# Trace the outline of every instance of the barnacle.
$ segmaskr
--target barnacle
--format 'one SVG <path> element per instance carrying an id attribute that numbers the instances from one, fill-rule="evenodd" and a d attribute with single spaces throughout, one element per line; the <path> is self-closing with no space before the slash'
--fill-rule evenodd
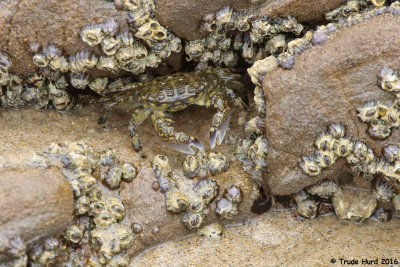
<path id="1" fill-rule="evenodd" d="M 127 182 L 131 182 L 137 175 L 137 171 L 135 167 L 131 163 L 125 162 L 127 163 L 123 163 L 121 167 L 122 169 L 122 179 Z"/>
<path id="2" fill-rule="evenodd" d="M 354 145 L 353 152 L 354 156 L 365 164 L 371 163 L 371 162 L 375 160 L 375 156 L 371 148 L 370 148 L 364 143 L 360 141 L 357 141 Z"/>
<path id="3" fill-rule="evenodd" d="M 49 61 L 45 56 L 43 52 L 38 52 L 40 53 L 36 53 L 33 57 L 33 60 L 34 64 L 38 66 L 39 67 L 44 67 L 48 66 L 49 62 Z"/>
<path id="4" fill-rule="evenodd" d="M 157 155 L 154 157 L 153 164 L 153 170 L 157 176 L 167 177 L 170 176 L 172 171 L 169 162 L 168 157 L 163 155 Z"/>
<path id="5" fill-rule="evenodd" d="M 89 174 L 84 172 L 84 173 L 79 174 L 78 178 L 80 190 L 82 194 L 85 194 L 91 191 L 96 185 L 96 179 L 92 176 Z"/>
<path id="6" fill-rule="evenodd" d="M 216 182 L 212 180 L 208 179 L 207 179 L 197 183 L 193 189 L 204 201 L 207 206 L 218 194 L 218 186 Z"/>
<path id="7" fill-rule="evenodd" d="M 262 81 L 264 76 L 269 72 L 270 72 L 278 67 L 278 63 L 277 59 L 273 56 L 269 56 L 262 60 L 257 60 L 252 66 L 252 67 L 247 69 L 247 71 L 251 78 L 252 82 L 256 85 L 261 86 Z"/>
<path id="8" fill-rule="evenodd" d="M 200 167 L 197 157 L 192 155 L 188 155 L 185 160 L 183 165 L 183 169 L 184 173 L 187 178 L 192 178 L 198 175 L 198 174 Z"/>
<path id="9" fill-rule="evenodd" d="M 104 70 L 109 71 L 113 73 L 117 72 L 119 68 L 115 57 L 113 56 L 106 57 L 102 56 L 101 56 L 98 61 L 96 67 L 101 70 Z"/>
<path id="10" fill-rule="evenodd" d="M 80 197 L 76 199 L 75 204 L 75 212 L 77 215 L 81 215 L 84 214 L 89 211 L 90 207 L 90 199 L 86 196 L 80 196 Z"/>
<path id="11" fill-rule="evenodd" d="M 115 166 L 114 166 L 109 170 L 104 178 L 104 181 L 107 186 L 112 189 L 118 188 L 120 184 L 122 177 L 123 173 L 123 169 L 121 165 L 117 165 Z"/>
<path id="12" fill-rule="evenodd" d="M 292 55 L 297 55 L 301 53 L 306 49 L 311 46 L 311 40 L 307 39 L 309 38 L 297 38 L 287 43 L 287 52 L 291 54 Z"/>
<path id="13" fill-rule="evenodd" d="M 69 65 L 68 62 L 64 56 L 60 56 L 52 59 L 49 63 L 49 67 L 54 70 L 58 70 L 64 73 L 65 71 L 66 73 L 69 69 Z"/>
<path id="14" fill-rule="evenodd" d="M 119 25 L 117 24 L 113 18 L 109 18 L 101 24 L 101 28 L 104 35 L 109 36 L 114 36 L 118 33 L 119 27 Z"/>
<path id="15" fill-rule="evenodd" d="M 196 195 L 191 201 L 189 205 L 187 207 L 187 212 L 191 212 L 200 213 L 206 208 L 206 202 L 201 195 Z"/>
<path id="16" fill-rule="evenodd" d="M 340 219 L 348 220 L 352 221 L 361 222 L 370 217 L 373 213 L 377 205 L 377 201 L 375 197 L 373 197 L 371 193 L 367 191 L 355 190 L 349 188 L 345 188 L 337 191 L 333 197 L 332 201 L 335 211 L 335 212 Z"/>
<path id="17" fill-rule="evenodd" d="M 325 168 L 330 166 L 334 164 L 336 162 L 337 158 L 337 156 L 331 151 L 324 151 L 316 150 L 315 153 L 315 158 L 316 162 L 321 168 Z"/>
<path id="18" fill-rule="evenodd" d="M 101 42 L 102 51 L 108 56 L 114 55 L 119 48 L 120 46 L 120 41 L 117 39 L 111 36 L 108 36 L 104 38 L 103 39 Z"/>
<path id="19" fill-rule="evenodd" d="M 80 31 L 80 35 L 82 39 L 82 41 L 89 45 L 89 46 L 93 47 L 101 43 L 101 42 L 104 37 L 104 33 L 102 30 L 102 24 L 89 24 L 84 26 L 83 26 Z"/>
<path id="20" fill-rule="evenodd" d="M 8 72 L 12 64 L 12 63 L 8 55 L 5 51 L 1 51 L 0 49 L 0 72 Z"/>
<path id="21" fill-rule="evenodd" d="M 197 59 L 201 56 L 204 51 L 205 47 L 204 46 L 205 40 L 203 39 L 197 39 L 199 40 L 190 41 L 186 44 L 185 49 L 185 51 L 188 56 L 187 60 L 189 61 Z"/>
<path id="22" fill-rule="evenodd" d="M 108 79 L 107 77 L 101 78 L 99 77 L 92 81 L 88 84 L 90 89 L 91 89 L 97 93 L 100 94 L 106 89 L 108 83 Z"/>
<path id="23" fill-rule="evenodd" d="M 149 19 L 146 23 L 139 27 L 135 35 L 136 37 L 141 39 L 145 41 L 150 45 L 156 40 L 161 40 L 165 39 L 167 35 L 167 31 L 164 27 L 159 24 L 159 22 L 153 19 Z"/>
<path id="24" fill-rule="evenodd" d="M 395 1 L 388 7 L 388 11 L 392 14 L 399 15 L 400 13 L 400 3 L 399 1 Z"/>
<path id="25" fill-rule="evenodd" d="M 223 218 L 227 219 L 231 219 L 235 216 L 238 215 L 239 209 L 238 211 L 238 206 L 237 204 L 232 202 L 225 198 L 221 198 L 221 199 L 217 201 L 216 206 L 215 212 L 220 216 Z"/>
<path id="26" fill-rule="evenodd" d="M 98 59 L 97 55 L 93 52 L 92 51 L 84 50 L 72 55 L 70 55 L 69 62 L 69 67 L 70 71 L 75 73 L 84 72 L 88 69 L 93 68 L 96 66 Z"/>
<path id="27" fill-rule="evenodd" d="M 64 234 L 64 238 L 68 241 L 72 243 L 79 243 L 82 238 L 83 234 L 83 229 L 82 229 L 77 225 L 71 225 L 65 230 Z"/>
<path id="28" fill-rule="evenodd" d="M 314 155 L 310 155 L 312 156 L 302 157 L 302 162 L 299 163 L 300 168 L 302 168 L 304 172 L 308 174 L 310 176 L 315 176 L 320 174 L 321 170 L 321 168 L 319 164 L 317 164 L 317 161 L 315 156 Z"/>
<path id="29" fill-rule="evenodd" d="M 294 65 L 294 59 L 295 59 L 293 55 L 288 52 L 284 52 L 280 54 L 279 55 L 277 58 L 278 64 L 284 69 L 292 69 Z"/>
<path id="30" fill-rule="evenodd" d="M 54 261 L 58 254 L 57 248 L 59 244 L 59 242 L 54 238 L 50 238 L 45 241 L 43 246 L 41 247 L 37 247 L 33 250 L 30 259 L 34 262 L 32 263 L 36 263 L 39 265 L 48 265 L 52 263 Z"/>
<path id="31" fill-rule="evenodd" d="M 133 35 L 132 32 L 126 29 L 125 29 L 119 33 L 116 37 L 117 41 L 118 39 L 119 41 L 122 46 L 132 46 L 134 41 Z"/>
<path id="32" fill-rule="evenodd" d="M 316 31 L 314 31 L 313 35 L 312 40 L 311 40 L 313 44 L 321 44 L 325 42 L 328 38 L 328 30 L 327 26 L 323 25 L 322 26 L 318 26 Z"/>
<path id="33" fill-rule="evenodd" d="M 394 145 L 390 145 L 383 148 L 383 153 L 382 153 L 386 160 L 391 163 L 391 162 L 395 161 L 399 161 L 400 159 L 400 149 L 398 146 Z"/>
<path id="34" fill-rule="evenodd" d="M 390 183 L 383 179 L 377 179 L 375 183 L 374 192 L 374 193 L 378 200 L 389 201 L 390 201 L 392 197 L 396 195 L 395 189 L 394 189 Z"/>
<path id="35" fill-rule="evenodd" d="M 338 157 L 347 157 L 351 152 L 352 154 L 354 144 L 351 138 L 340 138 L 334 142 L 333 153 Z"/>
<path id="36" fill-rule="evenodd" d="M 84 73 L 71 73 L 70 76 L 70 81 L 72 86 L 78 89 L 85 89 L 86 87 L 89 83 L 89 75 Z"/>
<path id="37" fill-rule="evenodd" d="M 266 110 L 266 105 L 263 91 L 261 87 L 260 86 L 256 86 L 254 90 L 254 100 L 257 110 L 257 111 L 260 115 L 261 116 L 265 116 Z"/>
<path id="38" fill-rule="evenodd" d="M 226 172 L 229 167 L 229 163 L 225 156 L 219 153 L 212 152 L 208 155 L 208 159 L 207 166 L 208 170 L 210 171 L 212 175 L 215 175 L 221 172 Z"/>
<path id="39" fill-rule="evenodd" d="M 264 119 L 259 116 L 257 116 L 245 123 L 244 128 L 245 126 L 245 132 L 250 135 L 253 134 L 259 135 L 263 133 L 265 128 Z"/>
<path id="40" fill-rule="evenodd" d="M 200 236 L 204 236 L 208 238 L 215 239 L 220 239 L 223 233 L 223 229 L 224 229 L 223 225 L 219 223 L 212 223 L 198 230 L 197 232 Z"/>
<path id="41" fill-rule="evenodd" d="M 334 181 L 328 180 L 321 180 L 314 185 L 306 189 L 308 190 L 306 190 L 309 194 L 314 195 L 316 195 L 322 198 L 327 198 L 325 199 L 332 197 L 337 191 L 339 187 L 338 186 Z"/>
<path id="42" fill-rule="evenodd" d="M 226 188 L 223 195 L 226 199 L 234 204 L 237 204 L 241 202 L 243 198 L 242 193 L 240 187 L 239 187 L 235 185 L 231 185 L 230 187 Z"/>
<path id="43" fill-rule="evenodd" d="M 324 132 L 320 134 L 319 134 L 315 142 L 315 145 L 318 150 L 323 151 L 330 151 L 334 148 L 335 142 L 336 141 L 333 136 L 334 135 Z"/>
<path id="44" fill-rule="evenodd" d="M 203 215 L 200 213 L 191 213 L 187 212 L 183 214 L 182 218 L 182 222 L 190 229 L 199 228 L 202 223 L 204 219 L 204 215 Z"/>
<path id="45" fill-rule="evenodd" d="M 381 71 L 378 76 L 378 84 L 380 85 L 382 89 L 392 93 L 393 94 L 398 98 L 399 96 L 400 98 L 400 77 L 398 72 L 390 68 L 386 67 L 384 67 Z"/>
<path id="46" fill-rule="evenodd" d="M 392 203 L 394 207 L 396 215 L 399 216 L 400 214 L 400 194 L 396 194 L 392 199 Z"/>
<path id="47" fill-rule="evenodd" d="M 167 191 L 165 196 L 166 196 L 165 202 L 166 204 L 166 209 L 169 211 L 176 213 L 178 213 L 186 209 L 186 208 L 188 204 L 188 199 L 186 195 L 179 191 Z"/>
<path id="48" fill-rule="evenodd" d="M 283 34 L 279 34 L 273 37 L 266 43 L 265 48 L 270 54 L 279 54 L 283 52 L 286 48 L 286 36 Z"/>
<path id="49" fill-rule="evenodd" d="M 265 136 L 258 136 L 253 145 L 249 148 L 248 153 L 248 158 L 253 162 L 256 164 L 255 168 L 257 171 L 261 171 L 261 169 L 267 165 L 266 160 L 266 158 L 268 150 L 268 142 Z"/>
<path id="50" fill-rule="evenodd" d="M 294 199 L 297 205 L 297 210 L 301 216 L 308 219 L 313 218 L 317 215 L 318 208 L 317 207 L 317 203 L 310 196 L 310 195 L 305 192 L 306 191 L 300 190 L 294 197 Z"/>
<path id="51" fill-rule="evenodd" d="M 68 85 L 68 83 L 67 79 L 65 75 L 62 75 L 61 77 L 56 80 L 54 84 L 57 89 L 66 89 Z"/>
<path id="52" fill-rule="evenodd" d="M 119 48 L 115 55 L 115 57 L 120 64 L 123 65 L 124 65 L 135 60 L 135 50 L 133 46 L 125 46 L 127 47 L 123 47 Z"/>

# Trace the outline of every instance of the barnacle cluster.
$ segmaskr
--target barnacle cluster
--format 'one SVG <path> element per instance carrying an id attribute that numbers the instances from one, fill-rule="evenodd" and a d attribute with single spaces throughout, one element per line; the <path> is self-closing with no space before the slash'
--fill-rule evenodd
<path id="1" fill-rule="evenodd" d="M 209 179 L 203 180 L 195 184 L 191 192 L 183 192 L 181 191 L 177 182 L 172 174 L 172 170 L 167 157 L 163 155 L 157 155 L 153 161 L 153 169 L 162 191 L 164 192 L 165 196 L 166 209 L 171 212 L 175 213 L 179 213 L 183 212 L 182 221 L 188 229 L 199 228 L 208 213 L 207 207 L 214 199 L 218 193 L 218 184 L 213 180 Z"/>
<path id="2" fill-rule="evenodd" d="M 72 186 L 75 197 L 75 212 L 79 217 L 76 223 L 70 226 L 65 230 L 64 235 L 65 240 L 68 244 L 77 245 L 81 244 L 85 238 L 85 244 L 89 242 L 91 251 L 91 256 L 87 263 L 91 266 L 120 266 L 118 262 L 128 264 L 128 259 L 126 253 L 126 249 L 132 245 L 135 239 L 134 234 L 129 226 L 125 225 L 121 222 L 125 215 L 125 208 L 120 199 L 109 194 L 103 195 L 104 188 L 98 181 L 102 181 L 105 185 L 111 189 L 117 188 L 122 180 L 129 182 L 135 178 L 137 172 L 135 167 L 129 163 L 121 163 L 117 158 L 114 150 L 107 150 L 97 154 L 92 147 L 82 142 L 66 142 L 61 144 L 51 144 L 45 154 L 52 160 L 60 159 L 64 166 L 62 172 Z M 41 262 L 44 256 L 37 257 Z"/>
<path id="3" fill-rule="evenodd" d="M 215 212 L 220 216 L 225 219 L 231 219 L 239 213 L 239 204 L 242 200 L 243 199 L 242 194 L 240 187 L 236 186 L 237 185 L 233 185 L 225 189 L 224 193 L 222 198 L 217 200 L 216 204 L 216 208 Z"/>
<path id="4" fill-rule="evenodd" d="M 256 86 L 254 93 L 254 100 L 256 107 L 258 115 L 249 121 L 244 125 L 247 136 L 239 141 L 237 145 L 235 153 L 237 158 L 242 161 L 244 165 L 250 167 L 253 178 L 256 182 L 260 182 L 262 172 L 267 165 L 266 159 L 268 150 L 268 141 L 265 135 L 265 129 L 264 124 L 266 113 L 266 106 L 263 92 L 261 86 Z"/>
<path id="5" fill-rule="evenodd" d="M 207 177 L 211 172 L 211 175 L 215 175 L 221 172 L 226 172 L 229 167 L 229 163 L 225 156 L 217 152 L 208 153 L 203 150 L 199 150 L 195 155 L 191 155 L 187 156 L 183 164 L 183 169 L 184 173 L 187 178 L 192 178 L 197 176 L 202 177 Z"/>
<path id="6" fill-rule="evenodd" d="M 382 89 L 395 95 L 396 99 L 383 102 L 374 100 L 371 100 L 356 109 L 359 119 L 364 122 L 369 124 L 368 133 L 372 138 L 379 139 L 386 139 L 391 133 L 391 129 L 396 128 L 400 126 L 400 104 L 399 100 L 400 94 L 400 77 L 398 73 L 392 69 L 387 67 L 383 68 L 378 76 L 378 85 L 380 85 Z"/>
<path id="7" fill-rule="evenodd" d="M 236 12 L 229 6 L 215 13 L 206 14 L 203 18 L 203 23 L 200 28 L 210 34 L 205 38 L 187 42 L 185 46 L 185 50 L 187 55 L 187 60 L 198 62 L 197 69 L 204 69 L 212 66 L 216 67 L 221 66 L 232 67 L 236 66 L 239 57 L 243 58 L 247 63 L 252 64 L 257 60 L 263 59 L 270 55 L 277 55 L 286 49 L 287 41 L 291 39 L 295 36 L 299 36 L 303 30 L 303 26 L 290 16 L 282 18 L 273 19 L 267 16 L 258 16 L 257 9 L 251 8 Z"/>
<path id="8" fill-rule="evenodd" d="M 365 20 L 377 15 L 383 14 L 388 12 L 392 14 L 399 15 L 400 13 L 400 2 L 391 0 L 384 1 L 368 0 L 347 0 L 344 4 L 337 8 L 325 14 L 325 18 L 329 21 L 337 23 L 337 25 L 346 27 L 351 26 Z"/>
<path id="9" fill-rule="evenodd" d="M 8 260 L 8 262 L 6 263 L 2 263 L 2 266 L 7 267 L 23 267 L 27 266 L 28 261 L 28 257 L 26 253 L 26 246 L 23 240 L 19 237 L 7 238 L 4 235 L 3 238 L 2 242 L 6 241 L 4 245 L 1 247 L 3 256 L 7 256 Z"/>
<path id="10" fill-rule="evenodd" d="M 128 11 L 128 20 L 129 28 L 121 28 L 113 19 L 109 19 L 102 23 L 85 25 L 80 31 L 80 36 L 85 43 L 92 47 L 100 45 L 103 53 L 95 62 L 96 68 L 112 72 L 116 72 L 123 70 L 136 74 L 140 74 L 145 72 L 146 67 L 156 67 L 163 59 L 167 57 L 173 52 L 179 52 L 181 49 L 181 43 L 179 38 L 175 36 L 172 32 L 161 25 L 154 15 L 155 5 L 152 0 L 140 1 L 129 1 L 121 0 L 115 2 L 115 7 Z"/>
<path id="11" fill-rule="evenodd" d="M 59 241 L 54 238 L 50 238 L 45 241 L 43 245 L 35 247 L 30 254 L 30 266 L 37 267 L 45 266 L 50 264 L 54 261 L 58 254 Z"/>

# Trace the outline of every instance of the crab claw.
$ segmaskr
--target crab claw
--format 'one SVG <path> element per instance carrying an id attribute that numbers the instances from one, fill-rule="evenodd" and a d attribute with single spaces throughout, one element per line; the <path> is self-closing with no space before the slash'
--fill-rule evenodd
<path id="1" fill-rule="evenodd" d="M 172 149 L 182 153 L 193 155 L 195 154 L 195 152 L 192 148 L 192 146 L 202 150 L 204 149 L 204 147 L 201 143 L 201 142 L 194 138 L 183 143 L 173 143 L 167 142 L 166 144 Z"/>
<path id="2" fill-rule="evenodd" d="M 223 122 L 218 126 L 214 126 L 210 128 L 210 146 L 213 150 L 214 147 L 215 149 L 216 141 L 219 146 L 221 144 L 223 140 L 229 125 L 230 117 L 230 113 L 228 113 L 228 114 Z M 218 136 L 218 141 L 217 139 Z"/>

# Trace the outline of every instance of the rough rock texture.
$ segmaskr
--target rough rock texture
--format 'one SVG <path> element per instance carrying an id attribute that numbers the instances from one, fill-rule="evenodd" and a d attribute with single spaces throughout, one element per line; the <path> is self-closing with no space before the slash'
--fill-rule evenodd
<path id="1" fill-rule="evenodd" d="M 300 0 L 276 0 L 274 1 L 266 1 L 262 6 L 259 15 L 267 15 L 275 17 L 280 17 L 290 15 L 295 17 L 299 21 L 303 23 L 312 23 L 325 20 L 325 13 L 336 8 L 344 2 L 341 0 Z"/>
<path id="2" fill-rule="evenodd" d="M 62 231 L 72 222 L 74 205 L 73 193 L 71 187 L 58 168 L 53 167 L 48 169 L 36 168 L 32 168 L 5 169 L 1 169 L 0 174 L 0 238 L 9 238 L 20 237 L 28 247 L 33 244 L 44 239 L 58 234 Z M 3 260 L 0 255 L 0 261 Z M 0 246 L 0 253 L 2 249 Z"/>
<path id="3" fill-rule="evenodd" d="M 152 170 L 150 164 L 143 163 L 139 171 L 138 175 L 133 182 L 124 184 L 120 192 L 121 198 L 126 209 L 126 215 L 124 219 L 130 222 L 136 222 L 142 225 L 143 231 L 137 238 L 134 245 L 128 250 L 131 255 L 136 254 L 144 249 L 169 240 L 176 240 L 192 232 L 196 232 L 199 229 L 188 230 L 181 221 L 182 213 L 178 214 L 174 214 L 166 211 L 164 195 L 159 191 L 155 191 L 150 187 L 156 179 Z M 223 224 L 228 224 L 242 222 L 255 215 L 250 212 L 251 206 L 258 195 L 258 191 L 254 186 L 248 174 L 244 173 L 237 161 L 226 173 L 222 173 L 210 178 L 216 181 L 219 186 L 219 197 L 221 197 L 224 189 L 232 185 L 240 186 L 244 197 L 243 201 L 239 205 L 240 214 L 231 220 L 221 219 L 215 214 L 215 200 L 209 205 L 210 211 L 202 225 L 202 227 L 212 222 L 219 222 Z M 186 179 L 185 187 L 190 190 L 198 180 L 196 178 L 192 180 Z M 177 165 L 175 169 L 182 167 Z M 153 230 L 158 228 L 159 232 Z M 179 174 L 182 175 L 182 170 Z"/>
<path id="4" fill-rule="evenodd" d="M 324 216 L 311 220 L 296 219 L 288 212 L 274 212 L 265 214 L 261 220 L 255 220 L 245 225 L 225 228 L 223 235 L 221 240 L 212 240 L 195 235 L 176 242 L 169 242 L 147 251 L 134 259 L 129 266 L 204 266 L 205 261 L 210 266 L 340 266 L 340 258 L 348 260 L 357 259 L 360 265 L 362 259 L 378 259 L 380 264 L 382 258 L 398 258 L 398 242 L 395 237 L 400 223 L 400 219 L 394 219 L 388 223 L 382 224 L 372 220 L 365 221 L 362 225 L 343 221 L 338 221 L 336 216 Z M 331 264 L 331 259 L 335 259 L 335 264 Z"/>
<path id="5" fill-rule="evenodd" d="M 263 86 L 267 101 L 266 129 L 270 144 L 268 156 L 268 174 L 264 176 L 265 185 L 270 187 L 272 193 L 281 195 L 293 193 L 325 177 L 334 178 L 343 167 L 345 161 L 341 160 L 330 168 L 324 170 L 319 176 L 309 177 L 297 166 L 303 156 L 314 154 L 314 142 L 319 133 L 324 132 L 331 123 L 343 123 L 346 127 L 346 133 L 356 139 L 364 141 L 373 148 L 375 154 L 380 156 L 382 147 L 386 144 L 397 143 L 400 138 L 400 130 L 394 129 L 391 136 L 383 141 L 373 141 L 366 132 L 368 125 L 361 122 L 357 117 L 356 108 L 371 99 L 384 100 L 395 98 L 391 94 L 383 91 L 377 85 L 377 77 L 382 67 L 387 66 L 396 69 L 400 69 L 400 36 L 394 33 L 400 31 L 400 17 L 389 14 L 385 14 L 333 33 L 323 45 L 311 47 L 296 58 L 294 68 L 290 70 L 279 69 L 268 74 L 264 79 Z"/>
<path id="6" fill-rule="evenodd" d="M 156 14 L 162 25 L 167 25 L 179 37 L 189 40 L 199 39 L 204 37 L 208 34 L 199 30 L 203 16 L 208 13 L 215 12 L 227 6 L 231 6 L 236 10 L 247 8 L 251 6 L 251 1 L 235 0 L 169 0 L 155 0 L 156 4 Z"/>

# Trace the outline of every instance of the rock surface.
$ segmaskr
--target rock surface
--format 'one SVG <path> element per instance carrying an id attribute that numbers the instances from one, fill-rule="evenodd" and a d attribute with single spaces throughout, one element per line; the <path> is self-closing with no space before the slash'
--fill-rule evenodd
<path id="1" fill-rule="evenodd" d="M 355 259 L 361 264 L 362 259 L 398 258 L 398 245 L 396 235 L 400 223 L 398 219 L 382 224 L 372 220 L 368 220 L 361 225 L 354 223 L 337 220 L 336 216 L 324 216 L 311 220 L 306 220 L 295 218 L 288 212 L 272 212 L 264 215 L 261 220 L 255 220 L 243 226 L 226 227 L 221 240 L 212 240 L 195 235 L 176 242 L 169 242 L 149 250 L 138 256 L 132 261 L 130 266 L 204 266 L 205 261 L 210 266 L 324 266 L 340 266 L 340 258 L 348 260 Z M 330 263 L 331 259 L 335 260 L 336 264 Z M 385 256 L 379 254 L 384 250 Z"/>
<path id="2" fill-rule="evenodd" d="M 74 201 L 71 187 L 58 168 L 53 167 L 48 169 L 36 168 L 32 168 L 5 169 L 1 169 L 0 174 L 0 236 L 2 239 L 20 237 L 29 248 L 33 244 L 58 234 L 66 228 L 72 221 L 73 217 Z M 0 261 L 3 259 L 0 254 Z M 0 248 L 1 255 L 2 248 Z"/>
<path id="3" fill-rule="evenodd" d="M 394 129 L 390 137 L 382 141 L 374 141 L 367 133 L 368 125 L 360 121 L 357 117 L 356 108 L 369 100 L 374 99 L 382 101 L 395 98 L 389 93 L 385 92 L 377 86 L 377 76 L 382 68 L 386 66 L 399 70 L 400 36 L 392 33 L 400 31 L 400 17 L 389 14 L 374 17 L 351 27 L 341 29 L 330 35 L 329 39 L 322 45 L 311 47 L 296 58 L 294 68 L 290 70 L 278 69 L 268 74 L 264 79 L 263 86 L 267 101 L 266 131 L 270 144 L 268 156 L 268 174 L 264 177 L 265 185 L 269 187 L 273 194 L 283 195 L 293 193 L 324 178 L 335 178 L 343 167 L 344 161 L 339 161 L 330 168 L 324 169 L 320 175 L 311 177 L 307 176 L 298 166 L 302 156 L 312 155 L 314 151 L 314 142 L 319 133 L 324 132 L 331 123 L 343 123 L 346 127 L 346 134 L 351 135 L 354 139 L 361 140 L 373 148 L 375 155 L 380 156 L 382 147 L 390 143 L 397 143 L 400 138 L 400 131 Z"/>

